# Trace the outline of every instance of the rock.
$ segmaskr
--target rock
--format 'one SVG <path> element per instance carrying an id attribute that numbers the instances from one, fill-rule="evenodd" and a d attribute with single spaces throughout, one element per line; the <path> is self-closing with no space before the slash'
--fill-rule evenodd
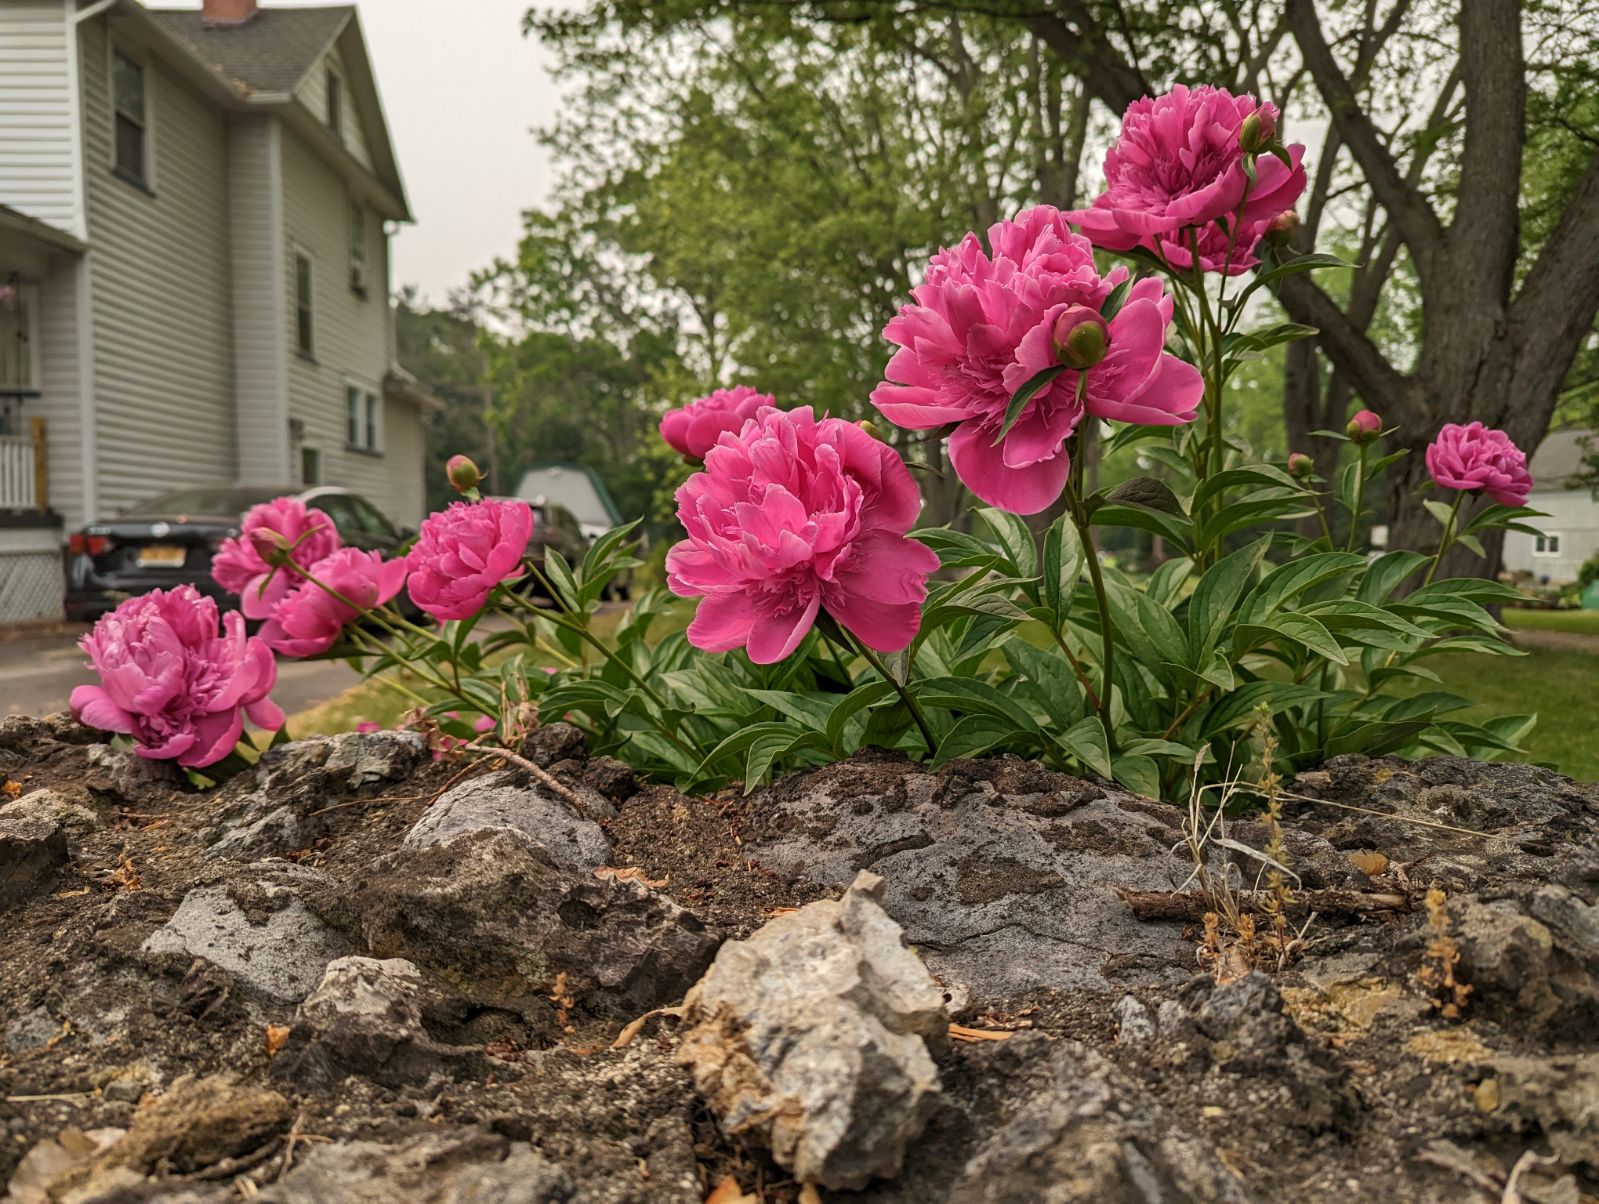
<path id="1" fill-rule="evenodd" d="M 0 813 L 0 910 L 22 903 L 50 889 L 58 871 L 69 859 L 65 826 L 58 820 L 44 812 Z"/>
<path id="2" fill-rule="evenodd" d="M 15 801 L 0 807 L 0 820 L 10 817 L 30 817 L 47 819 L 61 825 L 70 836 L 79 838 L 102 827 L 100 818 L 91 810 L 75 802 L 62 791 L 53 789 L 41 789 L 25 794 Z"/>
<path id="3" fill-rule="evenodd" d="M 369 1141 L 341 1142 L 313 1147 L 290 1174 L 253 1197 L 263 1204 L 327 1204 L 331 1201 L 360 1204 L 491 1204 L 563 1204 L 578 1198 L 567 1174 L 526 1145 L 483 1132 L 425 1133 L 403 1144 L 388 1146 Z"/>
<path id="4" fill-rule="evenodd" d="M 1146 1006 L 1134 995 L 1124 995 L 1114 1006 L 1112 1011 L 1118 1023 L 1117 1041 L 1123 1044 L 1136 1044 L 1152 1039 L 1157 1031 L 1155 1020 Z"/>
<path id="5" fill-rule="evenodd" d="M 295 865 L 265 866 L 249 881 L 196 887 L 187 894 L 173 916 L 144 942 L 143 951 L 153 954 L 179 954 L 205 959 L 229 973 L 240 985 L 272 1000 L 297 1004 L 318 984 L 328 963 L 350 951 L 346 941 L 304 907 L 300 891 L 328 882 L 322 875 Z"/>
<path id="6" fill-rule="evenodd" d="M 357 930 L 371 952 L 380 957 L 403 957 L 434 973 L 465 999 L 547 1018 L 551 1013 L 548 997 L 559 973 L 578 1007 L 591 1014 L 628 1018 L 679 999 L 709 963 L 718 942 L 695 915 L 640 882 L 573 873 L 555 865 L 549 852 L 519 831 L 497 829 L 467 833 L 442 844 L 402 851 L 380 860 L 347 896 L 332 893 L 320 903 L 336 923 Z"/>
<path id="7" fill-rule="evenodd" d="M 251 1153 L 288 1127 L 294 1112 L 288 1100 L 274 1090 L 241 1085 L 233 1076 L 220 1074 L 201 1078 L 186 1075 L 174 1081 L 167 1091 L 137 1109 L 127 1135 L 103 1153 L 104 1165 L 130 1168 L 147 1173 L 158 1168 L 184 1173 L 202 1170 L 226 1158 Z"/>
<path id="8" fill-rule="evenodd" d="M 316 989 L 302 1002 L 286 1044 L 273 1061 L 273 1074 L 293 1080 L 303 1088 L 331 1087 L 352 1073 L 393 1086 L 426 1081 L 434 1073 L 485 1075 L 488 1067 L 478 1051 L 434 1042 L 423 1023 L 430 993 L 420 972 L 411 962 L 351 956 L 331 961 Z"/>
<path id="9" fill-rule="evenodd" d="M 43 1046 L 51 1039 L 63 1031 L 63 1026 L 44 1006 L 38 1006 L 8 1021 L 0 1031 L 0 1036 L 7 1050 L 14 1053 Z"/>
<path id="10" fill-rule="evenodd" d="M 1510 894 L 1487 903 L 1468 895 L 1449 902 L 1450 936 L 1457 942 L 1460 954 L 1456 975 L 1473 989 L 1467 1005 L 1505 1026 L 1528 1032 L 1547 1032 L 1556 1036 L 1585 1036 L 1599 1023 L 1599 909 L 1560 885 L 1503 886 Z M 1417 942 L 1432 936 L 1424 920 L 1414 921 Z"/>
<path id="11" fill-rule="evenodd" d="M 611 757 L 591 757 L 584 766 L 583 782 L 614 804 L 620 805 L 637 793 L 639 788 L 636 778 L 630 766 Z"/>
<path id="12" fill-rule="evenodd" d="M 546 770 L 560 761 L 580 761 L 587 757 L 587 739 L 579 728 L 563 722 L 556 722 L 537 727 L 524 738 L 520 750 L 520 754 Z"/>
<path id="13" fill-rule="evenodd" d="M 1477 1107 L 1505 1123 L 1516 1133 L 1541 1134 L 1561 1161 L 1570 1164 L 1584 1163 L 1590 1168 L 1599 1167 L 1599 1054 L 1590 1052 L 1568 1056 L 1546 1057 L 1500 1057 L 1492 1062 L 1493 1076 L 1476 1086 Z"/>
<path id="14" fill-rule="evenodd" d="M 762 818 L 746 844 L 749 855 L 771 869 L 840 889 L 866 868 L 888 880 L 883 904 L 940 979 L 984 1000 L 1014 999 L 1041 988 L 1123 991 L 1132 986 L 1180 983 L 1193 959 L 1179 924 L 1135 920 L 1112 888 L 1168 889 L 1188 876 L 1192 863 L 1169 850 L 1180 838 L 1176 810 L 1007 758 L 991 762 L 959 762 L 936 774 L 901 762 L 845 762 L 790 779 L 753 797 L 752 811 Z"/>
<path id="15" fill-rule="evenodd" d="M 1005 1119 L 985 1118 L 984 1140 L 944 1198 L 951 1204 L 1101 1204 L 1108 1201 L 1147 1204 L 1187 1201 L 1248 1204 L 1250 1196 L 1205 1142 L 1183 1131 L 1172 1116 L 1104 1058 L 1074 1040 L 1054 1044 L 1026 1034 L 1006 1042 L 991 1071 L 1015 1076 L 1010 1089 L 1018 1103 Z"/>
<path id="16" fill-rule="evenodd" d="M 41 718 L 19 715 L 8 715 L 0 719 L 0 752 L 34 755 L 42 744 L 51 743 L 81 746 L 104 742 L 110 738 L 109 734 L 91 729 L 80 723 L 68 712 L 56 712 Z"/>
<path id="17" fill-rule="evenodd" d="M 770 921 L 746 941 L 728 942 L 686 1000 L 686 1025 L 678 1055 L 728 1134 L 754 1133 L 771 1148 L 774 1159 L 803 1182 L 833 1188 L 860 1188 L 873 1178 L 897 1175 L 909 1143 L 921 1130 L 936 1103 L 940 1082 L 926 1042 L 942 1039 L 947 1027 L 942 991 L 879 904 L 883 880 L 863 872 L 839 901 L 821 901 Z"/>
<path id="18" fill-rule="evenodd" d="M 328 829 L 328 806 L 371 786 L 403 779 L 426 757 L 426 742 L 418 732 L 380 731 L 313 738 L 270 749 L 253 769 L 228 782 L 216 803 L 214 821 L 199 833 L 208 857 L 247 859 L 276 856 L 307 847 Z"/>
<path id="19" fill-rule="evenodd" d="M 88 748 L 88 762 L 91 768 L 100 770 L 106 775 L 112 792 L 127 802 L 137 801 L 152 789 L 172 789 L 184 783 L 184 775 L 173 761 L 141 757 L 133 752 L 98 743 Z"/>
<path id="20" fill-rule="evenodd" d="M 503 771 L 464 781 L 438 799 L 408 833 L 402 846 L 413 851 L 445 843 L 464 833 L 488 830 L 510 830 L 522 833 L 545 849 L 556 866 L 585 873 L 608 863 L 612 847 L 598 824 L 575 813 L 570 804 L 536 781 L 523 785 L 517 784 L 519 773 Z M 603 813 L 614 815 L 614 809 L 602 797 Z"/>

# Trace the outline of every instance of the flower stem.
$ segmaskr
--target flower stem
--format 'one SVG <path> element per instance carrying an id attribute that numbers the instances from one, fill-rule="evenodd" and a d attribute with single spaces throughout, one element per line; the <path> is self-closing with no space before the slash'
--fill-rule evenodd
<path id="1" fill-rule="evenodd" d="M 1455 541 L 1460 511 L 1466 495 L 1462 492 L 1457 492 L 1436 553 L 1432 560 L 1422 584 L 1422 589 L 1432 583 L 1446 552 Z"/>
<path id="2" fill-rule="evenodd" d="M 1114 637 L 1110 617 L 1108 601 L 1097 551 L 1092 541 L 1088 520 L 1076 483 L 1068 479 L 1065 494 L 1069 513 L 1077 529 L 1084 553 L 1097 606 L 1102 635 L 1102 684 L 1097 701 L 1097 708 L 1101 716 L 1109 745 L 1113 749 L 1115 744 L 1111 714 L 1113 675 Z"/>
<path id="3" fill-rule="evenodd" d="M 936 755 L 937 744 L 925 715 L 905 685 L 896 679 L 876 652 L 846 633 L 846 637 L 881 676 L 892 685 L 911 714 L 927 746 L 929 755 Z"/>
<path id="4" fill-rule="evenodd" d="M 1367 481 L 1367 447 L 1365 443 L 1359 443 L 1355 487 L 1350 515 L 1350 524 L 1345 551 L 1353 552 L 1357 541 L 1359 520 L 1363 507 L 1364 494 Z"/>

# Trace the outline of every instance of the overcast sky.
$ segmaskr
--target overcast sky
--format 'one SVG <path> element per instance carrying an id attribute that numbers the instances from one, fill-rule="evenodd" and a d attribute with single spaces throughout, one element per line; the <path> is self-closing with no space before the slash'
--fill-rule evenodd
<path id="1" fill-rule="evenodd" d="M 416 224 L 401 229 L 393 244 L 395 286 L 417 284 L 427 297 L 440 302 L 475 269 L 515 250 L 522 210 L 543 200 L 551 184 L 549 160 L 529 130 L 550 123 L 559 96 L 545 69 L 550 59 L 538 44 L 521 36 L 521 20 L 532 0 L 358 0 L 359 11 Z M 198 0 L 145 0 L 155 7 L 200 7 Z M 263 0 L 266 7 L 326 3 L 330 0 Z"/>

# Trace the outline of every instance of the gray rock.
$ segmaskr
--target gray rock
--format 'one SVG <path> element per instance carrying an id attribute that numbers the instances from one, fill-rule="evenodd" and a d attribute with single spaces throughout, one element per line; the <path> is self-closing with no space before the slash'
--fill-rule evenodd
<path id="1" fill-rule="evenodd" d="M 212 823 L 199 833 L 209 858 L 253 859 L 279 855 L 308 846 L 328 829 L 328 805 L 354 795 L 366 787 L 404 779 L 426 756 L 426 742 L 418 732 L 382 731 L 370 733 L 347 733 L 304 740 L 269 750 L 253 769 L 228 782 L 217 802 Z"/>
<path id="2" fill-rule="evenodd" d="M 69 859 L 65 826 L 60 821 L 42 812 L 0 814 L 0 909 L 20 904 L 50 889 L 58 871 Z"/>
<path id="3" fill-rule="evenodd" d="M 112 791 L 128 802 L 140 797 L 152 788 L 173 788 L 186 780 L 174 761 L 141 757 L 130 751 L 99 744 L 89 747 L 87 755 L 90 767 L 101 771 L 107 776 Z"/>
<path id="4" fill-rule="evenodd" d="M 548 851 L 519 831 L 497 829 L 467 833 L 444 844 L 399 852 L 379 861 L 350 894 L 328 892 L 317 903 L 337 925 L 358 931 L 371 953 L 381 957 L 403 957 L 432 972 L 463 998 L 547 1019 L 552 1014 L 547 995 L 561 972 L 580 1009 L 602 1016 L 631 1018 L 646 1010 L 677 1001 L 707 966 L 719 941 L 694 914 L 638 882 L 570 872 L 555 864 Z"/>
<path id="5" fill-rule="evenodd" d="M 908 1143 L 918 1135 L 936 1104 L 940 1083 L 926 1041 L 942 1039 L 947 1027 L 942 991 L 879 904 L 883 880 L 863 871 L 840 901 L 821 901 L 770 921 L 747 940 L 725 943 L 708 973 L 690 992 L 678 1059 L 689 1066 L 697 1087 L 729 1135 L 753 1133 L 771 1148 L 774 1159 L 803 1182 L 834 1188 L 860 1188 L 875 1177 L 891 1177 L 899 1172 Z"/>
<path id="6" fill-rule="evenodd" d="M 63 1031 L 63 1026 L 44 1006 L 38 1006 L 8 1021 L 0 1032 L 5 1048 L 11 1052 L 20 1052 L 42 1046 Z"/>
<path id="7" fill-rule="evenodd" d="M 36 790 L 0 807 L 0 820 L 10 817 L 30 817 L 46 819 L 60 825 L 73 837 L 80 837 L 103 826 L 100 819 L 92 810 L 75 802 L 61 791 L 53 789 Z"/>
<path id="8" fill-rule="evenodd" d="M 561 722 L 542 725 L 532 730 L 524 739 L 520 749 L 521 755 L 546 769 L 559 762 L 583 760 L 587 755 L 587 741 L 582 731 L 573 725 Z"/>
<path id="9" fill-rule="evenodd" d="M 1477 1106 L 1516 1132 L 1541 1133 L 1554 1153 L 1565 1163 L 1599 1167 L 1599 1053 L 1588 1053 L 1550 1057 L 1503 1057 L 1492 1060 L 1493 1077 L 1478 1086 L 1476 1094 Z"/>
<path id="10" fill-rule="evenodd" d="M 561 1204 L 578 1199 L 571 1181 L 563 1171 L 524 1143 L 514 1143 L 482 1131 L 427 1132 L 405 1143 L 389 1146 L 367 1141 L 343 1142 L 316 1146 L 306 1153 L 292 1172 L 254 1197 L 264 1204 L 388 1204 L 402 1200 L 410 1204 Z"/>
<path id="11" fill-rule="evenodd" d="M 938 773 L 899 763 L 846 762 L 791 779 L 755 797 L 754 808 L 763 821 L 746 848 L 762 865 L 832 887 L 844 887 L 864 868 L 888 880 L 884 906 L 942 980 L 985 1000 L 1015 998 L 1041 988 L 1123 991 L 1130 986 L 1180 982 L 1192 960 L 1180 924 L 1135 921 L 1113 888 L 1168 889 L 1184 880 L 1192 865 L 1169 850 L 1179 837 L 1175 810 L 1009 759 L 952 766 Z"/>
<path id="12" fill-rule="evenodd" d="M 328 963 L 350 951 L 347 942 L 304 907 L 300 891 L 327 882 L 322 875 L 287 863 L 280 867 L 262 867 L 251 881 L 197 887 L 188 893 L 171 919 L 144 942 L 143 950 L 152 954 L 182 954 L 207 960 L 229 973 L 242 987 L 279 1002 L 299 1003 L 318 984 Z"/>
<path id="13" fill-rule="evenodd" d="M 484 1075 L 488 1069 L 479 1051 L 445 1045 L 433 1040 L 423 1021 L 432 994 L 418 969 L 410 961 L 349 956 L 329 962 L 318 986 L 301 1004 L 287 1042 L 273 1062 L 273 1073 L 309 1088 L 332 1086 L 348 1075 L 357 1074 L 390 1086 L 424 1081 L 436 1073 Z"/>
<path id="14" fill-rule="evenodd" d="M 1123 1044 L 1136 1044 L 1153 1039 L 1157 1031 L 1155 1020 L 1146 1006 L 1134 995 L 1124 995 L 1113 1007 L 1112 1012 L 1118 1023 L 1118 1041 Z"/>
<path id="15" fill-rule="evenodd" d="M 464 781 L 438 799 L 407 834 L 402 847 L 413 851 L 442 844 L 466 833 L 488 830 L 509 830 L 523 833 L 545 849 L 554 863 L 570 871 L 585 872 L 608 863 L 612 847 L 598 824 L 575 813 L 569 803 L 535 781 L 521 786 L 519 773 L 503 771 Z M 604 809 L 600 814 L 615 814 L 603 796 L 597 801 Z"/>
<path id="16" fill-rule="evenodd" d="M 1189 1201 L 1248 1204 L 1248 1193 L 1205 1142 L 1183 1131 L 1172 1117 L 1131 1080 L 1086 1046 L 1068 1040 L 1051 1046 L 1044 1038 L 1027 1035 L 1007 1041 L 994 1072 L 1015 1066 L 1014 1097 L 1020 1104 L 1002 1120 L 989 1119 L 983 1130 L 988 1135 L 944 1197 L 951 1204 L 1100 1204 L 1111 1201 L 1144 1204 Z"/>

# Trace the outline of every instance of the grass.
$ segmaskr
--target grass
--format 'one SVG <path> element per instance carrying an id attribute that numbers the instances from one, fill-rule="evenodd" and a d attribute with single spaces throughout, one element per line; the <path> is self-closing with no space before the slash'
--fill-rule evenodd
<path id="1" fill-rule="evenodd" d="M 1496 715 L 1538 713 L 1538 722 L 1526 742 L 1530 761 L 1554 765 L 1558 771 L 1580 781 L 1599 782 L 1599 743 L 1592 738 L 1599 702 L 1599 655 L 1533 648 L 1523 657 L 1443 656 L 1423 661 L 1442 676 L 1444 688 L 1474 701 L 1473 710 L 1459 713 L 1461 718 L 1480 721 Z"/>
<path id="2" fill-rule="evenodd" d="M 1503 612 L 1503 622 L 1512 629 L 1567 632 L 1599 636 L 1599 610 L 1543 610 L 1506 608 Z"/>

